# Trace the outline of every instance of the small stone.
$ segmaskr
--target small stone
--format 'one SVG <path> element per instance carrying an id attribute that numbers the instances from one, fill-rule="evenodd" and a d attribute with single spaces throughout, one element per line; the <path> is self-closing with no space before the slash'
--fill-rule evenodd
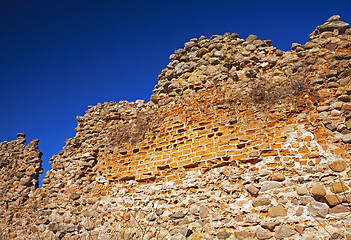
<path id="1" fill-rule="evenodd" d="M 273 221 L 275 222 L 262 222 L 260 223 L 261 227 L 262 227 L 264 228 L 272 231 L 276 226 L 282 224 L 278 221 Z"/>
<path id="2" fill-rule="evenodd" d="M 346 143 L 351 143 L 351 133 L 349 133 L 344 135 L 343 134 L 342 141 Z"/>
<path id="3" fill-rule="evenodd" d="M 193 233 L 192 230 L 182 227 L 181 228 L 179 232 L 183 235 L 183 236 L 188 237 Z"/>
<path id="4" fill-rule="evenodd" d="M 280 49 L 276 50 L 275 54 L 278 56 L 283 56 L 284 54 L 285 53 L 281 50 Z"/>
<path id="5" fill-rule="evenodd" d="M 274 235 L 277 239 L 282 239 L 287 238 L 297 233 L 296 232 L 296 231 L 292 229 L 285 225 L 281 225 L 277 230 Z"/>
<path id="6" fill-rule="evenodd" d="M 304 231 L 305 227 L 301 225 L 295 225 L 295 229 L 298 233 L 302 235 Z"/>
<path id="7" fill-rule="evenodd" d="M 205 239 L 204 235 L 200 233 L 195 232 L 191 234 L 189 238 L 191 240 L 201 240 Z"/>
<path id="8" fill-rule="evenodd" d="M 199 212 L 200 218 L 204 218 L 208 217 L 209 213 L 209 211 L 208 207 L 204 206 L 201 206 Z"/>
<path id="9" fill-rule="evenodd" d="M 248 239 L 254 237 L 255 233 L 251 233 L 246 231 L 236 231 L 234 234 L 236 238 L 236 239 L 241 240 Z"/>
<path id="10" fill-rule="evenodd" d="M 339 213 L 350 212 L 350 211 L 347 207 L 342 205 L 340 205 L 333 207 L 330 211 L 330 213 Z"/>
<path id="11" fill-rule="evenodd" d="M 345 161 L 341 160 L 335 160 L 337 161 L 333 161 L 330 165 L 329 163 L 329 166 L 332 170 L 336 172 L 340 172 L 344 171 L 347 167 L 347 163 L 346 165 Z"/>
<path id="12" fill-rule="evenodd" d="M 269 217 L 274 217 L 272 218 L 283 216 L 287 216 L 287 212 L 285 208 L 283 206 L 279 205 L 278 206 L 274 206 L 269 209 L 268 214 Z"/>
<path id="13" fill-rule="evenodd" d="M 272 237 L 272 233 L 269 231 L 261 227 L 258 227 L 256 231 L 256 237 L 261 240 L 262 239 L 268 239 Z"/>
<path id="14" fill-rule="evenodd" d="M 258 194 L 260 190 L 251 184 L 246 187 L 246 188 L 249 193 L 254 196 L 257 195 L 258 195 Z"/>
<path id="15" fill-rule="evenodd" d="M 346 102 L 350 102 L 351 100 L 350 96 L 348 95 L 342 95 L 338 97 L 338 100 L 341 101 Z"/>
<path id="16" fill-rule="evenodd" d="M 249 43 L 253 42 L 253 41 L 258 39 L 259 38 L 255 35 L 250 35 L 246 38 L 246 42 L 250 42 Z"/>
<path id="17" fill-rule="evenodd" d="M 231 236 L 230 232 L 227 231 L 227 229 L 224 229 L 218 233 L 217 234 L 217 238 L 220 239 L 225 239 L 229 238 L 230 234 Z"/>
<path id="18" fill-rule="evenodd" d="M 235 221 L 238 222 L 242 222 L 244 219 L 242 215 L 236 215 L 234 218 Z"/>
<path id="19" fill-rule="evenodd" d="M 342 198 L 341 198 L 334 194 L 329 194 L 325 196 L 325 197 L 327 201 L 330 206 L 334 206 L 339 204 L 342 203 Z"/>
<path id="20" fill-rule="evenodd" d="M 336 193 L 340 193 L 345 191 L 349 189 L 348 188 L 342 181 L 340 182 L 333 182 L 330 187 L 331 192 Z"/>
<path id="21" fill-rule="evenodd" d="M 20 138 L 25 138 L 26 136 L 26 134 L 24 133 L 17 133 L 17 137 Z"/>
<path id="22" fill-rule="evenodd" d="M 246 47 L 247 50 L 250 51 L 254 51 L 256 48 L 257 47 L 253 44 L 248 44 Z"/>
<path id="23" fill-rule="evenodd" d="M 300 195 L 308 195 L 309 192 L 308 191 L 306 187 L 301 187 L 297 188 L 297 194 Z"/>
<path id="24" fill-rule="evenodd" d="M 176 212 L 170 215 L 171 218 L 175 219 L 184 218 L 186 214 L 184 211 L 180 211 Z"/>
<path id="25" fill-rule="evenodd" d="M 311 202 L 314 201 L 314 198 L 310 196 L 302 196 L 301 195 L 300 200 L 301 205 L 306 205 Z"/>
<path id="26" fill-rule="evenodd" d="M 303 213 L 304 212 L 304 208 L 303 207 L 299 207 L 296 212 L 295 215 L 297 216 L 301 216 Z"/>
<path id="27" fill-rule="evenodd" d="M 308 208 L 309 213 L 313 216 L 316 217 L 320 217 L 325 218 L 328 213 L 329 209 L 328 205 L 325 203 L 323 203 L 317 202 L 316 201 L 314 202 L 309 203 Z"/>
<path id="28" fill-rule="evenodd" d="M 69 195 L 72 200 L 76 200 L 79 199 L 81 194 L 78 192 L 71 192 L 73 193 L 69 193 L 71 194 Z"/>
<path id="29" fill-rule="evenodd" d="M 331 115 L 334 116 L 340 116 L 341 115 L 341 111 L 337 110 L 335 110 L 335 109 L 331 111 Z"/>
<path id="30" fill-rule="evenodd" d="M 279 173 L 280 174 L 274 174 L 271 179 L 273 181 L 284 181 L 285 180 L 285 176 L 283 174 Z"/>
<path id="31" fill-rule="evenodd" d="M 268 182 L 264 182 L 262 185 L 261 190 L 262 192 L 277 188 L 281 188 L 282 185 L 283 184 L 275 181 L 266 181 Z"/>
<path id="32" fill-rule="evenodd" d="M 350 130 L 351 128 L 351 119 L 350 119 L 346 121 L 345 124 L 346 128 Z"/>
<path id="33" fill-rule="evenodd" d="M 21 185 L 28 186 L 28 187 L 32 185 L 32 181 L 31 183 L 32 178 L 28 177 L 24 178 L 21 179 L 19 184 Z"/>
<path id="34" fill-rule="evenodd" d="M 312 194 L 317 197 L 322 197 L 326 195 L 326 191 L 323 185 L 318 183 L 316 183 L 312 185 Z"/>
<path id="35" fill-rule="evenodd" d="M 255 207 L 268 205 L 272 202 L 271 201 L 269 198 L 265 197 L 260 197 L 256 199 L 255 198 L 252 202 L 252 205 Z"/>
<path id="36" fill-rule="evenodd" d="M 149 214 L 146 218 L 147 221 L 152 221 L 156 220 L 157 216 L 155 212 L 153 212 Z"/>
<path id="37" fill-rule="evenodd" d="M 344 236 L 339 233 L 333 233 L 329 239 L 330 240 L 344 239 Z"/>
<path id="38" fill-rule="evenodd" d="M 219 59 L 214 57 L 215 58 L 211 58 L 208 60 L 211 65 L 216 65 L 220 63 L 220 60 Z"/>
<path id="39" fill-rule="evenodd" d="M 215 57 L 222 58 L 224 57 L 224 53 L 221 51 L 215 51 L 213 56 Z"/>

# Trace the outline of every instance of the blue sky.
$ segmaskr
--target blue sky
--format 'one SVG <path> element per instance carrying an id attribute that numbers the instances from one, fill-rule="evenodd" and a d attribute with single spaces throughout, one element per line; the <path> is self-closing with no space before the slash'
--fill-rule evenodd
<path id="1" fill-rule="evenodd" d="M 94 105 L 99 102 L 124 100 L 133 101 L 140 99 L 149 100 L 153 88 L 157 83 L 157 76 L 169 62 L 168 56 L 190 39 L 204 35 L 209 38 L 211 35 L 237 32 L 242 39 L 252 33 L 264 40 L 269 39 L 273 41 L 272 45 L 283 50 L 289 50 L 293 41 L 303 44 L 308 41 L 308 34 L 334 14 L 341 14 L 341 20 L 351 23 L 351 1 L 253 1 L 210 1 L 206 0 L 198 1 L 161 1 L 63 0 L 59 1 L 37 0 L 0 0 L 0 142 L 14 140 L 18 132 L 27 132 L 27 140 L 40 139 L 39 147 L 43 154 L 43 166 L 45 171 L 50 169 L 49 158 L 60 151 L 65 144 L 66 138 L 75 137 L 74 129 L 77 125 L 75 117 L 84 113 L 88 105 Z"/>

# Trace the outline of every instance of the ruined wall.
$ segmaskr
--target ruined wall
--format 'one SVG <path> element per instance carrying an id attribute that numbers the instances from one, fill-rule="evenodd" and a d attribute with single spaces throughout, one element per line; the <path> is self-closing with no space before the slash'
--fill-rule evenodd
<path id="1" fill-rule="evenodd" d="M 66 146 L 49 160 L 53 168 L 46 174 L 42 188 L 35 188 L 37 175 L 40 170 L 40 156 L 36 140 L 24 147 L 24 136 L 20 133 L 16 141 L 1 143 L 1 187 L 7 193 L 1 198 L 0 221 L 1 239 L 192 239 L 351 239 L 350 203 L 351 171 L 350 165 L 351 129 L 351 33 L 349 24 L 342 22 L 338 16 L 333 16 L 310 35 L 310 41 L 304 45 L 293 43 L 291 51 L 285 52 L 275 49 L 269 40 L 259 40 L 254 34 L 243 40 L 235 33 L 192 39 L 169 57 L 171 61 L 161 73 L 150 102 L 110 102 L 88 107 L 85 115 L 77 117 L 76 137 L 67 140 Z M 17 166 L 8 164 L 21 161 L 24 171 L 17 171 Z"/>

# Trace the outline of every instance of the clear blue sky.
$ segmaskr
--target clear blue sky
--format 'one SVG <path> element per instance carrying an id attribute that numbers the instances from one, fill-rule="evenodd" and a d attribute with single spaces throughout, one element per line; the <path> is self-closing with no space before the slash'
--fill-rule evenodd
<path id="1" fill-rule="evenodd" d="M 289 50 L 293 41 L 303 44 L 308 41 L 308 34 L 334 14 L 341 14 L 341 20 L 351 23 L 351 1 L 283 1 L 235 1 L 209 0 L 193 1 L 189 0 L 163 1 L 63 0 L 58 1 L 42 0 L 0 0 L 0 142 L 15 139 L 18 132 L 27 132 L 27 140 L 40 139 L 39 147 L 43 154 L 43 166 L 45 171 L 50 169 L 49 158 L 60 151 L 65 144 L 66 138 L 75 137 L 74 129 L 77 125 L 75 117 L 84 113 L 88 105 L 94 105 L 99 102 L 124 100 L 133 101 L 140 99 L 149 100 L 158 75 L 169 62 L 168 56 L 176 49 L 181 48 L 185 42 L 194 37 L 237 32 L 241 38 L 245 38 L 250 34 L 255 34 L 262 40 L 271 39 L 276 47 L 283 50 Z"/>

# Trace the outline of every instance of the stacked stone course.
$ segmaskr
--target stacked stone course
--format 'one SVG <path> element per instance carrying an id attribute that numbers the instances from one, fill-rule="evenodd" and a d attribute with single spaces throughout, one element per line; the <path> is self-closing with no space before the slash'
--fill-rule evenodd
<path id="1" fill-rule="evenodd" d="M 273 47 L 270 40 L 259 40 L 254 34 L 243 40 L 235 33 L 192 39 L 170 56 L 171 61 L 159 76 L 159 80 L 148 103 L 140 100 L 133 102 L 105 103 L 89 107 L 85 115 L 77 118 L 76 136 L 68 140 L 64 149 L 50 159 L 52 169 L 46 175 L 42 189 L 36 187 L 41 162 L 36 140 L 24 147 L 24 135 L 20 133 L 17 140 L 0 144 L 1 189 L 6 189 L 0 204 L 0 239 L 199 239 L 351 239 L 350 203 L 351 171 L 350 164 L 351 132 L 351 33 L 349 24 L 342 22 L 339 16 L 333 16 L 311 34 L 309 42 L 303 45 L 294 43 L 290 51 L 284 52 Z M 19 162 L 27 169 L 14 173 Z"/>

